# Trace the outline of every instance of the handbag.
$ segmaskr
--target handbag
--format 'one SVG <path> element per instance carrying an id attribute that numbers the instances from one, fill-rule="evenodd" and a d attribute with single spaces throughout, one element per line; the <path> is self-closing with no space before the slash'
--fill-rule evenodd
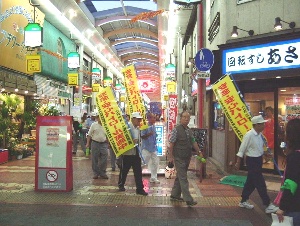
<path id="1" fill-rule="evenodd" d="M 279 220 L 276 214 L 273 213 L 271 214 L 272 218 L 272 222 L 271 226 L 293 226 L 293 218 L 288 216 L 284 216 L 284 218 L 283 222 L 279 222 Z"/>
<path id="2" fill-rule="evenodd" d="M 169 162 L 165 169 L 165 178 L 168 179 L 172 179 L 176 177 L 176 172 L 174 164 L 171 162 Z"/>

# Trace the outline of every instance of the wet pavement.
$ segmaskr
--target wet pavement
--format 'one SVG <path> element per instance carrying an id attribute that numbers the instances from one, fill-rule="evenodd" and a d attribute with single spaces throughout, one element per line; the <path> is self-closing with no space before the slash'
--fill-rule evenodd
<path id="1" fill-rule="evenodd" d="M 163 174 L 159 176 L 160 184 L 149 184 L 150 175 L 143 175 L 143 182 L 146 190 L 150 195 L 146 197 L 135 194 L 135 185 L 132 170 L 128 175 L 125 192 L 119 192 L 117 185 L 119 170 L 113 171 L 109 167 L 107 173 L 109 179 L 92 179 L 91 160 L 87 157 L 83 156 L 83 152 L 79 152 L 73 159 L 73 190 L 69 192 L 34 192 L 35 170 L 35 157 L 31 156 L 20 160 L 16 160 L 0 165 L 0 226 L 39 225 L 138 225 L 184 225 L 249 226 L 262 226 L 271 225 L 271 218 L 269 214 L 265 214 L 261 201 L 256 191 L 250 196 L 250 202 L 256 206 L 253 210 L 244 209 L 237 206 L 240 200 L 241 188 L 220 184 L 219 180 L 226 175 L 212 162 L 208 160 L 206 170 L 207 176 L 201 183 L 194 170 L 195 164 L 192 160 L 188 174 L 191 194 L 199 204 L 193 207 L 187 207 L 184 202 L 170 201 L 170 193 L 174 179 L 165 179 Z M 271 199 L 274 199 L 279 188 L 279 177 L 269 177 L 267 183 Z M 160 163 L 162 170 L 166 164 L 162 159 Z"/>

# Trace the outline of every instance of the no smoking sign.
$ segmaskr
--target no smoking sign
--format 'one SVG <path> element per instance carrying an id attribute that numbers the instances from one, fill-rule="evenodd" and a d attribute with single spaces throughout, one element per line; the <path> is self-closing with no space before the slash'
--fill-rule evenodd
<path id="1" fill-rule="evenodd" d="M 58 173 L 54 170 L 50 170 L 46 173 L 46 177 L 49 182 L 55 182 L 58 178 Z"/>

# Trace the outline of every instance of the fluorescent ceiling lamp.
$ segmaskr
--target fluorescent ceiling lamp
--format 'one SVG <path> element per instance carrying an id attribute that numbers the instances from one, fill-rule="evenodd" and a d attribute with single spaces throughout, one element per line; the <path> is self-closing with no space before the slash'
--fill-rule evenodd
<path id="1" fill-rule="evenodd" d="M 120 19 L 113 20 L 105 21 L 102 23 L 98 24 L 98 26 L 101 26 L 109 23 L 122 21 L 126 21 L 130 20 L 128 21 L 132 20 L 129 18 L 118 18 Z M 152 26 L 156 26 L 155 24 L 148 22 L 145 20 L 139 20 L 139 22 L 143 22 L 144 23 Z"/>
<path id="2" fill-rule="evenodd" d="M 146 44 L 156 47 L 158 47 L 154 44 L 150 43 L 142 41 L 135 40 L 137 41 L 131 40 L 133 41 L 130 40 L 122 42 L 118 43 L 112 45 L 115 46 L 126 43 L 142 43 Z"/>
<path id="3" fill-rule="evenodd" d="M 115 39 L 115 41 L 125 40 L 130 39 L 134 39 L 137 37 L 133 36 L 129 36 L 131 37 L 121 38 Z M 153 42 L 157 42 L 159 41 L 154 39 L 142 37 L 138 37 L 139 39 L 148 40 Z"/>

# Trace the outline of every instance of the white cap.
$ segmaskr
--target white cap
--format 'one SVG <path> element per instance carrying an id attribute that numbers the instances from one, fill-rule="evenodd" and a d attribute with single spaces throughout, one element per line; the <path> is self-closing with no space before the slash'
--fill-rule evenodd
<path id="1" fill-rule="evenodd" d="M 98 112 L 93 112 L 92 111 L 91 116 L 98 116 L 99 115 Z"/>
<path id="2" fill-rule="evenodd" d="M 251 120 L 252 124 L 264 123 L 268 121 L 269 120 L 264 120 L 264 118 L 260 115 L 256 116 L 254 116 Z"/>
<path id="3" fill-rule="evenodd" d="M 142 119 L 143 118 L 139 112 L 134 112 L 131 114 L 131 118 L 135 118 Z"/>

